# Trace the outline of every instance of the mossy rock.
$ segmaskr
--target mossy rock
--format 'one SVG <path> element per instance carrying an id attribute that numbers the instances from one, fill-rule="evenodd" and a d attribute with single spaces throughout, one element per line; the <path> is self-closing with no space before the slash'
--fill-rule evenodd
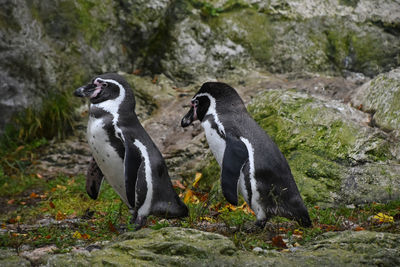
<path id="1" fill-rule="evenodd" d="M 354 106 L 358 107 L 366 112 L 373 114 L 373 123 L 386 131 L 395 131 L 400 132 L 400 67 L 387 73 L 381 74 L 369 82 L 361 86 L 352 97 L 352 102 Z"/>
<path id="2" fill-rule="evenodd" d="M 306 94 L 288 90 L 270 90 L 256 97 L 248 107 L 249 111 L 257 121 L 275 141 L 288 160 L 298 186 L 306 202 L 327 205 L 338 203 L 350 203 L 359 197 L 359 202 L 368 202 L 367 196 L 373 196 L 372 200 L 388 200 L 400 193 L 396 188 L 398 183 L 393 176 L 397 169 L 395 164 L 389 166 L 387 172 L 377 172 L 378 166 L 385 165 L 396 158 L 395 148 L 396 144 L 390 141 L 384 133 L 377 129 L 368 127 L 365 123 L 368 115 L 337 101 L 328 101 L 316 98 Z M 346 191 L 346 185 L 356 180 L 356 184 L 351 191 Z M 366 181 L 373 173 L 372 181 Z M 354 171 L 355 166 L 363 171 Z M 374 183 L 378 186 L 366 186 Z M 392 192 L 388 189 L 393 186 Z M 388 183 L 378 182 L 380 180 Z M 370 165 L 365 165 L 366 161 Z"/>
<path id="3" fill-rule="evenodd" d="M 158 230 L 143 229 L 137 232 L 124 234 L 117 240 L 99 250 L 62 254 L 51 256 L 47 262 L 47 266 L 78 266 L 87 265 L 106 266 L 110 265 L 127 266 L 168 266 L 172 265 L 183 266 L 296 266 L 316 266 L 320 265 L 329 266 L 333 264 L 339 266 L 376 265 L 392 266 L 400 264 L 400 253 L 398 246 L 400 235 L 396 234 L 371 232 L 367 231 L 355 232 L 348 231 L 342 232 L 332 232 L 321 235 L 315 240 L 302 247 L 298 247 L 287 253 L 272 250 L 259 253 L 237 250 L 232 241 L 222 235 L 198 231 L 193 229 L 177 228 L 172 227 Z"/>
<path id="4" fill-rule="evenodd" d="M 15 250 L 7 249 L 0 249 L 0 265 L 6 267 L 11 267 L 18 266 L 22 267 L 27 266 L 31 266 L 31 263 L 27 260 L 24 258 L 19 256 L 18 253 L 15 252 Z"/>

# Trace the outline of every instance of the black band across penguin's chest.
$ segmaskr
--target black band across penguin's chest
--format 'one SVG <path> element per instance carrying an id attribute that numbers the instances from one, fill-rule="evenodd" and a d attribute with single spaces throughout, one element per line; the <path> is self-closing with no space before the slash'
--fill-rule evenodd
<path id="1" fill-rule="evenodd" d="M 207 120 L 210 124 L 211 129 L 215 130 L 216 133 L 223 139 L 225 139 L 225 134 L 220 128 L 216 122 L 215 123 L 214 116 L 212 115 L 207 115 L 204 120 Z"/>
<path id="2" fill-rule="evenodd" d="M 112 114 L 102 109 L 95 107 L 91 107 L 90 112 L 90 116 L 96 119 L 101 119 L 103 123 L 103 128 L 106 133 L 111 146 L 113 147 L 118 154 L 122 159 L 124 158 L 125 150 L 123 144 L 120 139 L 116 136 L 115 125 L 114 127 L 113 120 L 114 118 Z M 95 135 L 91 137 L 95 138 Z"/>

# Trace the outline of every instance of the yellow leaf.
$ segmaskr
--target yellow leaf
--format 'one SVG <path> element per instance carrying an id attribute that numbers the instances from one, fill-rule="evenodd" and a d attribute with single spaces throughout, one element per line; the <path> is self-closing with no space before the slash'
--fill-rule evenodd
<path id="1" fill-rule="evenodd" d="M 62 190 L 66 190 L 67 189 L 66 186 L 58 185 L 57 184 L 57 188 L 61 189 Z"/>
<path id="2" fill-rule="evenodd" d="M 375 222 L 384 223 L 390 223 L 394 222 L 394 218 L 391 216 L 384 214 L 380 212 L 381 213 L 379 213 L 372 218 Z"/>
<path id="3" fill-rule="evenodd" d="M 210 222 L 215 222 L 215 219 L 211 217 L 207 216 L 203 216 L 205 217 L 200 217 L 200 220 L 204 220 Z"/>
<path id="4" fill-rule="evenodd" d="M 193 191 L 189 189 L 188 189 L 185 195 L 184 199 L 184 203 L 188 203 L 192 196 L 193 196 Z"/>
<path id="5" fill-rule="evenodd" d="M 202 177 L 202 173 L 197 172 L 195 175 L 195 180 L 192 185 L 196 188 L 198 185 L 198 183 Z"/>
<path id="6" fill-rule="evenodd" d="M 82 236 L 80 232 L 76 231 L 75 232 L 73 235 L 73 238 L 80 239 L 82 239 Z"/>

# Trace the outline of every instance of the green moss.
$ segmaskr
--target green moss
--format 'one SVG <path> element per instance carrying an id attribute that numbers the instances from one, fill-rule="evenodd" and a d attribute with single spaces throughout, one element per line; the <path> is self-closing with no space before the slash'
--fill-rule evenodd
<path id="1" fill-rule="evenodd" d="M 354 158 L 363 155 L 363 160 L 373 162 L 385 161 L 392 158 L 391 147 L 384 137 L 380 135 L 370 135 L 357 124 L 344 117 L 342 112 L 347 112 L 345 107 L 338 103 L 328 103 L 306 95 L 289 91 L 271 90 L 258 97 L 247 109 L 258 123 L 273 139 L 288 160 L 299 189 L 306 202 L 313 203 L 326 204 L 335 202 L 331 192 L 339 192 L 342 180 L 348 175 L 345 171 L 356 162 Z"/>
<path id="2" fill-rule="evenodd" d="M 305 97 L 296 97 L 289 100 L 283 96 L 281 92 L 277 91 L 271 91 L 254 104 L 249 107 L 249 111 L 260 125 L 273 139 L 278 145 L 284 154 L 288 155 L 291 151 L 300 149 L 303 150 L 313 151 L 313 153 L 324 155 L 331 160 L 339 161 L 346 160 L 352 146 L 355 141 L 354 133 L 355 129 L 350 125 L 342 121 L 341 118 L 332 116 L 332 111 L 328 108 L 321 108 L 321 106 L 313 103 L 313 99 Z M 320 121 L 321 116 L 328 121 Z"/>
<path id="3" fill-rule="evenodd" d="M 271 26 L 271 22 L 266 14 L 258 13 L 255 9 L 249 8 L 243 9 L 234 9 L 229 12 L 223 13 L 218 17 L 209 22 L 212 27 L 221 31 L 230 38 L 233 42 L 241 44 L 250 51 L 251 55 L 263 65 L 268 63 L 272 55 L 272 49 L 274 42 L 275 32 Z M 233 27 L 232 23 L 236 24 Z"/>
<path id="4" fill-rule="evenodd" d="M 337 191 L 340 186 L 342 173 L 341 172 L 342 166 L 323 157 L 316 155 L 311 152 L 302 151 L 296 151 L 290 154 L 287 158 L 296 182 L 303 199 L 306 203 L 324 205 L 328 203 L 332 203 L 333 201 L 331 193 Z"/>

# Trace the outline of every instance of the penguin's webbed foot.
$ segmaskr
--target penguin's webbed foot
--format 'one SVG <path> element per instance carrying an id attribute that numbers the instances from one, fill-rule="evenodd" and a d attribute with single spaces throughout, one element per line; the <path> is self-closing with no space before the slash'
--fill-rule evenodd
<path id="1" fill-rule="evenodd" d="M 137 213 L 135 217 L 135 214 L 130 221 L 130 223 L 132 226 L 134 231 L 140 230 L 143 226 L 145 226 L 147 221 L 147 217 L 145 216 L 138 216 Z"/>

